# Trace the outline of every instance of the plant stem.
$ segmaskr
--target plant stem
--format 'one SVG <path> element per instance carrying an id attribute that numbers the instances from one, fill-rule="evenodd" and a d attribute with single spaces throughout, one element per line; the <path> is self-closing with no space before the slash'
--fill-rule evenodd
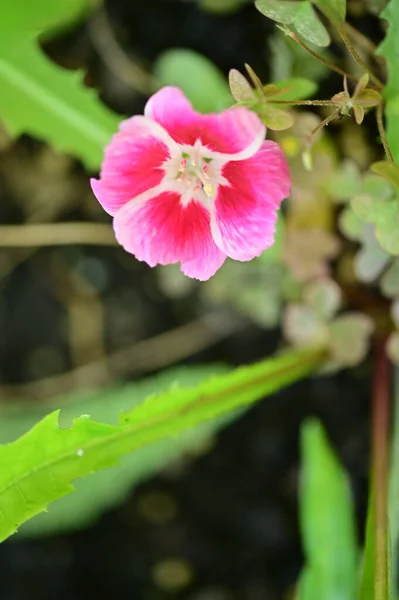
<path id="1" fill-rule="evenodd" d="M 390 162 L 394 162 L 391 150 L 388 143 L 384 126 L 383 117 L 383 106 L 382 102 L 377 106 L 376 115 L 378 129 L 384 149 L 387 158 Z"/>
<path id="2" fill-rule="evenodd" d="M 322 106 L 337 106 L 337 103 L 332 100 L 303 100 L 299 101 L 291 100 L 275 100 L 271 98 L 268 102 L 275 104 L 289 105 L 293 105 Z"/>
<path id="3" fill-rule="evenodd" d="M 305 43 L 299 38 L 291 31 L 289 31 L 288 35 L 301 46 L 301 47 L 315 58 L 324 64 L 330 69 L 334 71 L 344 77 L 346 76 L 349 79 L 355 82 L 359 81 L 357 78 L 349 73 L 346 73 L 345 71 L 329 61 L 313 50 Z"/>
<path id="4" fill-rule="evenodd" d="M 375 567 L 374 596 L 375 600 L 385 600 L 388 596 L 389 585 L 388 578 L 388 495 L 389 439 L 390 397 L 390 373 L 389 364 L 385 349 L 385 342 L 378 340 L 375 347 L 375 368 L 373 380 L 372 413 L 372 487 L 374 491 L 375 515 Z"/>
<path id="5" fill-rule="evenodd" d="M 363 47 L 369 54 L 373 55 L 376 50 L 376 45 L 366 36 L 349 23 L 347 21 L 342 25 L 347 34 L 353 38 L 358 45 Z"/>
<path id="6" fill-rule="evenodd" d="M 394 389 L 394 420 L 390 461 L 389 496 L 389 520 L 391 536 L 392 552 L 392 577 L 393 581 L 397 581 L 397 576 L 398 568 L 397 564 L 399 533 L 399 467 L 398 469 L 399 461 L 399 367 L 395 368 Z"/>
<path id="7" fill-rule="evenodd" d="M 311 134 L 314 135 L 321 129 L 325 126 L 329 124 L 334 118 L 338 117 L 340 111 L 339 107 L 337 110 L 332 113 L 318 125 L 315 129 L 312 130 Z"/>
<path id="8" fill-rule="evenodd" d="M 384 85 L 373 72 L 360 56 L 352 44 L 348 37 L 348 36 L 343 27 L 339 27 L 338 32 L 347 49 L 355 61 L 369 74 L 370 78 L 380 90 L 384 87 Z"/>

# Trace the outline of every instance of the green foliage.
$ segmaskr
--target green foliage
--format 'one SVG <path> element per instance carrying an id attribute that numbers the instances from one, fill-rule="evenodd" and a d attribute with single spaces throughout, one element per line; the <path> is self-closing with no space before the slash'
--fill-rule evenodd
<path id="1" fill-rule="evenodd" d="M 46 509 L 47 504 L 73 491 L 72 481 L 96 471 L 113 465 L 123 456 L 133 451 L 172 436 L 203 422 L 228 413 L 232 410 L 252 403 L 282 387 L 306 375 L 321 363 L 325 352 L 319 348 L 300 351 L 291 351 L 276 358 L 265 360 L 257 364 L 237 369 L 228 374 L 216 376 L 190 389 L 181 389 L 176 385 L 168 391 L 151 396 L 133 410 L 120 414 L 119 426 L 93 421 L 87 414 L 75 419 L 70 429 L 59 429 L 59 410 L 51 413 L 38 423 L 26 434 L 14 442 L 0 447 L 0 462 L 3 466 L 0 475 L 0 540 L 4 539 L 16 531 L 17 527 L 30 518 Z"/>
<path id="2" fill-rule="evenodd" d="M 0 86 L 2 91 L 0 97 L 0 118 L 10 133 L 15 136 L 26 133 L 44 140 L 59 150 L 72 154 L 84 162 L 87 167 L 97 169 L 101 161 L 103 148 L 117 127 L 120 118 L 102 104 L 93 90 L 88 89 L 83 85 L 83 74 L 68 72 L 49 60 L 38 45 L 38 34 L 63 23 L 82 9 L 83 2 L 76 0 L 69 3 L 59 0 L 42 0 L 32 3 L 17 0 L 16 2 L 0 2 Z"/>
<path id="3" fill-rule="evenodd" d="M 387 20 L 388 25 L 388 29 L 384 39 L 377 52 L 386 59 L 388 67 L 388 81 L 384 89 L 383 95 L 386 101 L 387 133 L 387 139 L 395 161 L 399 163 L 399 78 L 397 75 L 397 68 L 399 57 L 399 0 L 391 0 L 381 14 L 381 17 Z"/>
<path id="4" fill-rule="evenodd" d="M 208 112 L 219 111 L 231 105 L 231 98 L 225 78 L 212 62 L 204 56 L 192 50 L 181 48 L 175 48 L 164 52 L 156 60 L 154 67 L 154 74 L 160 87 L 167 85 L 174 85 L 180 87 L 196 109 L 201 112 Z"/>
<path id="5" fill-rule="evenodd" d="M 160 441 L 153 445 L 144 447 L 126 456 L 117 464 L 109 469 L 96 472 L 92 476 L 77 480 L 75 487 L 78 493 L 65 496 L 57 500 L 49 506 L 48 512 L 41 513 L 23 525 L 20 531 L 21 535 L 40 535 L 78 528 L 87 525 L 105 510 L 120 502 L 133 487 L 159 470 L 172 460 L 176 460 L 182 456 L 194 454 L 216 429 L 225 424 L 227 418 L 219 419 L 198 425 L 192 430 Z M 32 402 L 8 403 L 0 406 L 0 443 L 12 442 L 31 428 L 50 411 L 61 405 L 60 422 L 61 427 L 70 427 L 76 414 L 90 414 L 94 420 L 116 424 L 116 413 L 139 405 L 147 397 L 178 382 L 181 387 L 193 386 L 205 378 L 227 370 L 227 368 L 215 365 L 174 369 L 132 384 L 121 385 L 101 392 L 80 394 L 75 397 L 58 398 L 49 405 L 38 405 Z M 236 413 L 232 413 L 228 418 L 235 417 Z"/>
<path id="6" fill-rule="evenodd" d="M 295 1 L 291 0 L 255 0 L 255 6 L 260 12 L 269 18 L 285 26 L 292 25 L 300 37 L 304 38 L 307 41 L 318 46 L 328 46 L 330 42 L 330 38 L 326 29 L 319 19 L 310 1 L 308 0 Z"/>
<path id="7" fill-rule="evenodd" d="M 303 424 L 301 433 L 302 467 L 300 497 L 300 523 L 306 560 L 306 564 L 300 580 L 299 591 L 299 600 L 353 600 L 356 587 L 358 561 L 353 504 L 348 480 L 345 472 L 338 461 L 319 422 L 311 420 Z"/>
<path id="8" fill-rule="evenodd" d="M 337 25 L 341 25 L 345 21 L 346 11 L 346 0 L 312 0 L 315 5 L 323 12 L 330 21 Z"/>

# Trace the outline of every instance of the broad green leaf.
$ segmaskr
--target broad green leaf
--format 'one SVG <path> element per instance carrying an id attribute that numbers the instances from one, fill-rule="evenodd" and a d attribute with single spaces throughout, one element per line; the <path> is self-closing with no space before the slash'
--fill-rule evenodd
<path id="1" fill-rule="evenodd" d="M 378 54 L 382 56 L 386 59 L 388 67 L 388 81 L 384 88 L 383 95 L 386 101 L 387 133 L 387 139 L 395 161 L 399 163 L 399 78 L 397 73 L 397 69 L 399 54 L 399 0 L 391 0 L 381 14 L 382 18 L 386 19 L 388 26 L 387 32 L 384 40 L 378 49 Z"/>
<path id="2" fill-rule="evenodd" d="M 320 9 L 331 22 L 337 25 L 340 25 L 344 23 L 346 15 L 346 0 L 312 0 L 315 5 Z"/>
<path id="3" fill-rule="evenodd" d="M 194 454 L 214 431 L 226 423 L 227 417 L 198 425 L 192 430 L 160 441 L 126 456 L 117 464 L 109 469 L 96 472 L 92 476 L 80 479 L 76 483 L 77 493 L 64 496 L 51 504 L 47 512 L 41 513 L 23 525 L 20 531 L 22 535 L 40 535 L 78 528 L 89 524 L 103 512 L 122 500 L 134 487 L 170 462 L 184 455 Z M 216 365 L 174 369 L 132 384 L 121 385 L 101 392 L 81 393 L 76 396 L 54 399 L 51 404 L 40 405 L 30 402 L 8 403 L 0 406 L 0 443 L 9 443 L 27 431 L 50 411 L 61 405 L 60 423 L 61 427 L 70 427 L 75 414 L 90 414 L 93 419 L 116 424 L 117 413 L 139 405 L 148 396 L 176 383 L 183 387 L 192 386 L 209 376 L 226 371 L 227 367 Z M 236 412 L 229 415 L 228 419 L 238 416 Z"/>
<path id="4" fill-rule="evenodd" d="M 44 31 L 72 22 L 98 3 L 96 0 L 36 0 L 32 3 L 25 0 L 14 0 L 11 2 L 0 2 L 0 18 L 1 28 L 5 31 L 19 31 L 35 33 Z"/>
<path id="5" fill-rule="evenodd" d="M 3 121 L 8 131 L 15 136 L 26 133 L 44 140 L 60 151 L 69 153 L 83 161 L 90 168 L 97 169 L 101 163 L 103 148 L 117 128 L 120 118 L 102 104 L 95 93 L 84 86 L 82 74 L 69 72 L 59 67 L 48 58 L 40 48 L 37 38 L 40 32 L 64 22 L 81 7 L 82 3 L 75 0 L 69 3 L 59 0 L 41 0 L 31 3 L 18 0 L 0 3 L 0 121 Z"/>
<path id="6" fill-rule="evenodd" d="M 341 305 L 342 297 L 342 293 L 340 287 L 334 280 L 324 277 L 325 278 L 320 278 L 310 283 L 305 287 L 303 295 L 305 302 L 314 309 L 321 318 L 330 319 L 336 314 Z"/>
<path id="7" fill-rule="evenodd" d="M 192 50 L 181 48 L 176 48 L 163 52 L 156 61 L 154 67 L 154 74 L 160 86 L 173 85 L 180 87 L 196 109 L 202 113 L 218 111 L 226 108 L 232 104 L 231 97 L 226 79 L 223 75 L 208 58 Z"/>
<path id="8" fill-rule="evenodd" d="M 72 481 L 100 469 L 112 466 L 124 455 L 168 437 L 174 436 L 203 422 L 228 413 L 234 409 L 246 406 L 308 374 L 321 364 L 324 358 L 324 351 L 319 348 L 288 352 L 276 358 L 268 359 L 254 365 L 239 368 L 225 375 L 216 376 L 190 389 L 180 389 L 176 386 L 168 391 L 151 396 L 133 410 L 121 414 L 118 426 L 93 421 L 87 414 L 75 419 L 70 429 L 59 429 L 59 411 L 52 412 L 26 434 L 14 442 L 0 447 L 0 540 L 7 538 L 24 522 L 45 509 L 49 503 L 73 491 Z"/>
<path id="9" fill-rule="evenodd" d="M 300 521 L 306 564 L 300 579 L 299 592 L 299 600 L 353 600 L 357 582 L 358 554 L 355 529 L 354 511 L 350 488 L 347 476 L 331 448 L 321 425 L 318 421 L 309 420 L 302 426 L 301 437 L 302 459 L 300 497 Z"/>
<path id="10" fill-rule="evenodd" d="M 69 72 L 57 66 L 45 56 L 38 46 L 28 39 L 21 40 L 16 44 L 9 45 L 5 37 L 1 38 L 1 24 L 0 26 L 0 120 L 4 122 L 9 132 L 15 136 L 25 133 L 45 140 L 56 149 L 73 155 L 81 160 L 90 168 L 97 169 L 101 163 L 104 147 L 117 128 L 120 118 L 105 107 L 98 98 L 95 91 L 84 87 L 82 73 Z"/>
<path id="11" fill-rule="evenodd" d="M 363 233 L 364 227 L 364 221 L 358 217 L 351 207 L 347 207 L 339 214 L 339 229 L 349 240 L 354 241 L 361 241 Z"/>
<path id="12" fill-rule="evenodd" d="M 255 0 L 255 6 L 260 12 L 269 18 L 284 25 L 292 25 L 296 30 L 299 35 L 309 42 L 318 46 L 328 46 L 330 42 L 330 38 L 326 29 L 319 19 L 310 1 L 310 0 L 293 1 L 291 0 Z"/>

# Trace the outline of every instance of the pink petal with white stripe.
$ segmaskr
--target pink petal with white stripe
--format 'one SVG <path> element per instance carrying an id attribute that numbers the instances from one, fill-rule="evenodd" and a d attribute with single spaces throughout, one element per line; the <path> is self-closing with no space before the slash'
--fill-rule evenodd
<path id="1" fill-rule="evenodd" d="M 290 187 L 290 181 L 287 164 L 282 151 L 276 143 L 271 141 L 266 141 L 261 148 L 253 157 L 237 162 L 232 161 L 226 164 L 223 170 L 223 175 L 231 186 L 220 186 L 215 201 L 214 210 L 211 221 L 212 233 L 216 243 L 221 250 L 233 259 L 243 261 L 250 260 L 260 254 L 274 243 L 274 235 L 278 209 L 283 199 L 289 195 Z"/>
<path id="2" fill-rule="evenodd" d="M 220 113 L 202 115 L 195 110 L 179 88 L 173 87 L 164 87 L 150 98 L 145 109 L 145 115 L 155 120 L 163 126 L 177 143 L 193 145 L 198 139 L 212 150 L 217 152 L 229 154 L 241 151 L 252 143 L 254 139 L 263 132 L 263 138 L 266 131 L 258 116 L 253 112 L 244 107 L 233 107 Z"/>
<path id="3" fill-rule="evenodd" d="M 91 184 L 93 191 L 101 205 L 109 214 L 114 215 L 123 205 L 143 192 L 158 185 L 161 181 L 164 173 L 160 167 L 169 155 L 167 146 L 154 132 L 152 127 L 141 117 L 133 117 L 120 124 L 120 131 L 114 135 L 106 149 L 99 180 L 91 179 Z"/>
<path id="4" fill-rule="evenodd" d="M 159 264 L 164 265 L 181 262 L 182 271 L 189 276 L 201 280 L 209 279 L 222 265 L 226 257 L 215 244 L 211 235 L 208 211 L 197 202 L 192 200 L 186 207 L 182 206 L 179 194 L 162 191 L 155 196 L 142 202 L 129 202 L 119 210 L 114 219 L 114 228 L 118 242 L 129 252 L 135 255 L 138 260 L 144 261 L 152 267 Z"/>

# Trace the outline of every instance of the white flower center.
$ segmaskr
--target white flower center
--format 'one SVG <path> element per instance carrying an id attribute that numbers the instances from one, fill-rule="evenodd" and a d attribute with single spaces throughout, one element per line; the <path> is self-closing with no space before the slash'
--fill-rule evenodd
<path id="1" fill-rule="evenodd" d="M 181 201 L 183 205 L 187 205 L 191 200 L 195 199 L 201 202 L 204 206 L 209 207 L 210 203 L 216 194 L 218 185 L 222 184 L 229 185 L 228 181 L 221 175 L 223 165 L 226 162 L 214 152 L 211 151 L 198 140 L 197 140 L 193 146 L 184 145 L 180 146 L 178 151 L 173 153 L 171 158 L 167 159 L 163 165 L 165 172 L 165 182 L 168 188 L 176 191 L 181 194 Z"/>

